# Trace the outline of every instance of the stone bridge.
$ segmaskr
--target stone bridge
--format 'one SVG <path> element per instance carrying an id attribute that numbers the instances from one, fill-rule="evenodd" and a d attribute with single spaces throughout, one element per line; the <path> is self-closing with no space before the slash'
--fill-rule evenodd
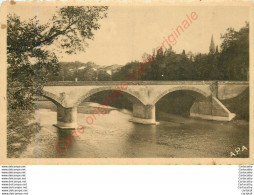
<path id="1" fill-rule="evenodd" d="M 248 82 L 216 81 L 137 81 L 133 82 L 125 81 L 118 81 L 74 82 L 70 81 L 70 82 L 65 81 L 63 82 L 51 82 L 47 83 L 43 90 L 43 96 L 44 96 L 55 103 L 57 107 L 57 127 L 64 129 L 71 129 L 77 127 L 77 108 L 80 103 L 94 94 L 103 91 L 113 91 L 111 97 L 105 97 L 105 104 L 108 106 L 109 100 L 113 101 L 117 94 L 121 94 L 127 97 L 133 104 L 133 117 L 131 121 L 144 124 L 156 124 L 155 113 L 155 104 L 164 96 L 175 91 L 186 91 L 196 99 L 192 106 L 190 112 L 190 117 L 194 117 L 211 120 L 228 121 L 232 120 L 235 116 L 235 114 L 230 112 L 219 100 L 223 100 L 233 98 L 241 94 L 246 89 L 250 86 Z"/>

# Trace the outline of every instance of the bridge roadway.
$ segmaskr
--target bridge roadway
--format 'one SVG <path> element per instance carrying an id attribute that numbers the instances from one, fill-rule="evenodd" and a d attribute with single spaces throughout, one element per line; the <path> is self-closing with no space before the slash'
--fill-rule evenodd
<path id="1" fill-rule="evenodd" d="M 232 120 L 235 116 L 235 114 L 230 112 L 219 100 L 231 99 L 239 95 L 249 87 L 249 82 L 245 81 L 137 81 L 133 82 L 127 81 L 86 81 L 72 82 L 64 81 L 62 82 L 50 82 L 46 84 L 43 90 L 43 95 L 55 103 L 57 107 L 57 126 L 62 129 L 72 129 L 77 127 L 77 106 L 86 99 L 95 94 L 102 91 L 112 91 L 112 95 L 108 97 L 105 97 L 105 104 L 110 106 L 110 102 L 115 101 L 121 94 L 127 97 L 133 104 L 133 116 L 132 121 L 137 123 L 148 124 L 156 124 L 155 113 L 155 104 L 164 96 L 175 91 L 185 91 L 194 97 L 195 101 L 190 110 L 190 117 L 194 117 L 211 120 L 228 121 Z"/>

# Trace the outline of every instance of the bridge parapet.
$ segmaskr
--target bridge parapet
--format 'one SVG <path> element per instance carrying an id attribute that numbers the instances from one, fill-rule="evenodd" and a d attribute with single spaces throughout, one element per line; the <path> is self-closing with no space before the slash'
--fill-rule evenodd
<path id="1" fill-rule="evenodd" d="M 128 85 L 182 85 L 180 84 L 186 85 L 184 84 L 191 85 L 199 85 L 201 84 L 206 85 L 210 85 L 216 82 L 219 84 L 217 85 L 234 85 L 249 86 L 249 81 L 133 81 L 135 82 L 131 81 L 51 81 L 47 83 L 46 82 L 45 86 L 103 86 L 120 84 L 123 82 L 124 82 Z"/>
<path id="2" fill-rule="evenodd" d="M 106 86 L 120 84 L 123 82 L 127 84 L 128 85 L 201 85 L 199 84 L 206 85 L 210 85 L 216 81 L 133 81 L 135 82 L 131 81 L 51 81 L 47 83 L 46 82 L 45 86 Z"/>

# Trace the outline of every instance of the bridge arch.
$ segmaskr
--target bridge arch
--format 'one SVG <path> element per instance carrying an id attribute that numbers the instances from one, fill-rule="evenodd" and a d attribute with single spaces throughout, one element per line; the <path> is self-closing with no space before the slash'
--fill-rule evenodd
<path id="1" fill-rule="evenodd" d="M 176 87 L 170 88 L 164 91 L 157 96 L 156 96 L 152 102 L 152 105 L 156 104 L 158 101 L 166 95 L 173 92 L 178 91 L 189 91 L 194 92 L 200 95 L 201 97 L 206 98 L 210 96 L 212 94 L 209 94 L 206 92 L 196 87 L 190 86 L 178 86 Z"/>
<path id="2" fill-rule="evenodd" d="M 40 95 L 46 98 L 52 102 L 56 105 L 60 105 L 64 106 L 63 103 L 62 99 L 60 98 L 56 95 L 52 93 L 46 91 L 42 91 L 44 92 Z"/>
<path id="3" fill-rule="evenodd" d="M 107 91 L 118 91 L 121 95 L 121 93 L 126 97 L 133 103 L 140 103 L 144 104 L 144 103 L 140 97 L 139 98 L 138 94 L 133 93 L 130 89 L 129 91 L 128 88 L 125 90 L 121 90 L 123 91 L 118 90 L 115 86 L 113 87 L 109 86 L 111 87 L 100 87 L 92 89 L 87 92 L 83 95 L 76 101 L 74 105 L 75 107 L 80 105 L 86 98 L 90 97 L 95 94 L 100 92 Z M 106 96 L 105 98 L 107 98 Z"/>

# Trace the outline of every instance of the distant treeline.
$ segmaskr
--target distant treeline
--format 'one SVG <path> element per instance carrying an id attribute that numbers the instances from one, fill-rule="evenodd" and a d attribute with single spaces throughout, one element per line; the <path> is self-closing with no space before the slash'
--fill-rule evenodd
<path id="1" fill-rule="evenodd" d="M 102 81 L 108 81 L 112 80 L 112 74 L 116 71 L 123 66 L 115 64 L 110 66 L 104 66 L 98 65 L 93 62 L 81 63 L 83 62 L 76 61 L 74 62 L 61 62 L 59 63 L 59 67 L 60 71 L 56 73 L 53 73 L 49 74 L 48 79 L 50 81 L 76 81 L 74 80 L 83 81 L 97 81 L 95 80 Z"/>
<path id="2" fill-rule="evenodd" d="M 57 73 L 48 75 L 49 80 L 60 81 L 97 81 L 95 80 L 102 81 L 129 81 L 131 72 L 133 78 L 137 80 L 234 80 L 238 81 L 245 80 L 249 80 L 249 25 L 246 21 L 246 25 L 236 32 L 233 28 L 228 28 L 225 34 L 221 35 L 222 43 L 219 48 L 214 43 L 212 38 L 208 54 L 194 54 L 191 52 L 186 52 L 184 49 L 181 53 L 177 53 L 171 48 L 165 49 L 157 51 L 153 51 L 154 62 L 147 68 L 140 73 L 139 71 L 141 62 L 137 61 L 128 62 L 125 66 L 116 65 L 108 66 L 99 66 L 92 62 L 84 63 L 78 62 L 64 63 L 60 63 L 60 71 Z M 142 59 L 147 59 L 148 54 L 144 54 Z"/>
<path id="3" fill-rule="evenodd" d="M 150 68 L 146 68 L 141 74 L 138 70 L 141 62 L 136 61 L 128 63 L 118 71 L 113 74 L 112 80 L 130 80 L 129 75 L 134 72 L 137 75 L 132 75 L 138 80 L 248 80 L 249 68 L 249 25 L 247 22 L 246 25 L 238 31 L 231 28 L 227 29 L 227 33 L 221 36 L 223 40 L 219 50 L 214 44 L 212 40 L 209 50 L 211 51 L 207 54 L 198 54 L 194 55 L 190 52 L 186 53 L 184 49 L 181 54 L 178 54 L 170 48 L 163 52 L 157 52 L 153 51 L 154 62 L 152 63 Z"/>

